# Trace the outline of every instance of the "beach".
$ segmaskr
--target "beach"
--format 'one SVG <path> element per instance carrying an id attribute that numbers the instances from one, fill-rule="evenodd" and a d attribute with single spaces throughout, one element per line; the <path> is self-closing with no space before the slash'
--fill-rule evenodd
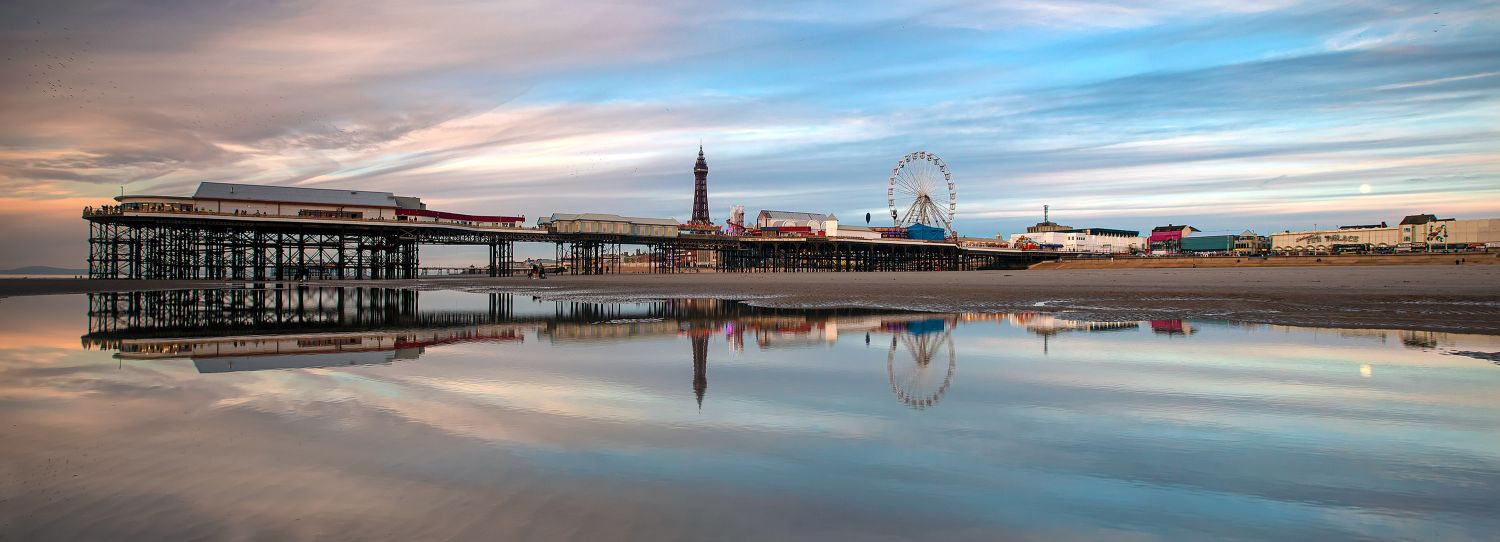
<path id="1" fill-rule="evenodd" d="M 1500 334 L 1500 266 L 1434 266 L 1064 270 L 874 273 L 698 273 L 585 276 L 553 275 L 542 281 L 524 278 L 452 277 L 394 281 L 311 281 L 307 284 L 335 284 L 436 289 L 506 291 L 552 299 L 603 301 L 701 297 L 746 300 L 759 305 L 783 307 L 852 307 L 949 312 L 1046 312 L 1085 320 L 1210 319 L 1307 326 L 1403 329 Z M 51 294 L 240 286 L 245 282 L 170 280 L 160 281 L 49 279 L 0 280 L 0 297 Z"/>

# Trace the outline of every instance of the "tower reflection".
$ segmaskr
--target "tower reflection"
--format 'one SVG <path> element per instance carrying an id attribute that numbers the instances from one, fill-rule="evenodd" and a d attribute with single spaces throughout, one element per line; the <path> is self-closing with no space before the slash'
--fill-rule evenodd
<path id="1" fill-rule="evenodd" d="M 721 337 L 730 352 L 742 352 L 749 344 L 763 351 L 787 348 L 829 348 L 845 335 L 870 344 L 873 336 L 889 335 L 886 362 L 890 391 L 900 403 L 919 410 L 937 407 L 952 386 L 956 369 L 955 331 L 960 325 L 990 322 L 1013 326 L 1046 338 L 1062 332 L 1140 331 L 1142 322 L 1090 322 L 1066 320 L 1043 314 L 936 314 L 852 309 L 797 310 L 760 307 L 741 302 L 709 299 L 666 300 L 631 303 L 550 302 L 502 293 L 424 293 L 412 290 L 360 287 L 262 287 L 200 290 L 89 294 L 89 332 L 81 338 L 85 347 L 116 350 L 119 360 L 188 358 L 201 373 L 211 373 L 382 364 L 419 359 L 427 349 L 462 343 L 524 343 L 528 334 L 540 342 L 553 344 L 619 342 L 648 337 L 683 337 L 690 345 L 693 400 L 701 411 L 709 389 L 708 364 L 712 345 Z M 1150 323 L 1153 332 L 1191 328 L 1161 321 Z"/>

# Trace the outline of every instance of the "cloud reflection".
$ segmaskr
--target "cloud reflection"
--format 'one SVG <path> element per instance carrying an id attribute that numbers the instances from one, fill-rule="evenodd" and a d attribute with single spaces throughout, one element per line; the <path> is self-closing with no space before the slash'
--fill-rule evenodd
<path id="1" fill-rule="evenodd" d="M 1379 538 L 1398 531 L 1480 536 L 1496 527 L 1487 496 L 1500 480 L 1494 364 L 1442 353 L 1442 349 L 1494 350 L 1495 338 L 1437 334 L 1424 344 L 1395 331 L 1340 331 L 1191 322 L 1192 335 L 1156 333 L 1152 323 L 1102 324 L 1023 314 L 952 315 L 763 309 L 726 301 L 694 300 L 616 305 L 538 302 L 505 294 L 294 289 L 135 294 L 135 306 L 103 294 L 86 303 L 91 318 L 59 326 L 104 349 L 29 356 L 28 352 L 55 352 L 50 339 L 9 343 L 0 352 L 0 419 L 13 435 L 0 449 L 6 464 L 21 466 L 6 492 L 4 532 L 24 538 L 115 536 L 308 536 L 330 532 L 401 537 L 492 535 L 551 538 L 677 538 L 976 537 L 1094 538 L 1098 536 Z M 224 372 L 199 372 L 223 359 L 266 360 Z M 406 350 L 405 356 L 367 365 L 339 360 Z M 308 355 L 329 356 L 323 369 L 301 363 Z M 220 303 L 238 307 L 232 323 L 221 319 Z M 927 397 L 940 397 L 911 408 L 900 396 Z M 1371 379 L 1359 376 L 1362 364 L 1380 365 Z M 164 301 L 193 311 L 154 311 Z M 917 385 L 893 394 L 888 382 Z"/>

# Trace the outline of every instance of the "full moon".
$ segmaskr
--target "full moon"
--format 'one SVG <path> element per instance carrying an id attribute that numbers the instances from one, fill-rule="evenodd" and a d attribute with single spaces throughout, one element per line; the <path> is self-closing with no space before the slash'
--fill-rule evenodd
<path id="1" fill-rule="evenodd" d="M 1371 193 L 1372 189 L 1371 185 L 1367 184 L 1361 184 L 1359 187 L 1359 193 L 1366 194 Z"/>

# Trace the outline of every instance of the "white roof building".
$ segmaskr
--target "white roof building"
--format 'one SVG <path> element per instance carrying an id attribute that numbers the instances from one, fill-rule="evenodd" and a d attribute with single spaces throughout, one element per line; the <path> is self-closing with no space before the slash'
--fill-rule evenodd
<path id="1" fill-rule="evenodd" d="M 1103 230 L 1103 234 L 1085 230 L 1062 231 L 1036 232 L 1021 234 L 1011 234 L 1010 239 L 1011 246 L 1018 246 L 1024 238 L 1041 245 L 1060 245 L 1059 250 L 1063 252 L 1075 252 L 1113 254 L 1128 253 L 1135 249 L 1143 249 L 1149 247 L 1146 237 L 1139 236 L 1121 235 L 1126 232 L 1118 230 Z"/>
<path id="2" fill-rule="evenodd" d="M 757 228 L 776 228 L 789 227 L 800 228 L 804 227 L 813 233 L 822 232 L 823 235 L 831 237 L 838 235 L 838 218 L 830 213 L 826 215 L 818 213 L 780 211 L 772 210 L 761 210 L 757 217 Z"/>
<path id="3" fill-rule="evenodd" d="M 419 198 L 398 196 L 389 192 L 255 185 L 213 182 L 202 182 L 192 198 L 200 200 L 228 200 L 367 207 L 383 207 L 407 209 L 425 209 Z"/>
<path id="4" fill-rule="evenodd" d="M 553 213 L 550 217 L 551 222 L 583 221 L 596 222 L 615 222 L 646 225 L 671 226 L 675 227 L 680 224 L 676 219 L 670 218 L 628 217 L 619 215 L 598 213 Z"/>

